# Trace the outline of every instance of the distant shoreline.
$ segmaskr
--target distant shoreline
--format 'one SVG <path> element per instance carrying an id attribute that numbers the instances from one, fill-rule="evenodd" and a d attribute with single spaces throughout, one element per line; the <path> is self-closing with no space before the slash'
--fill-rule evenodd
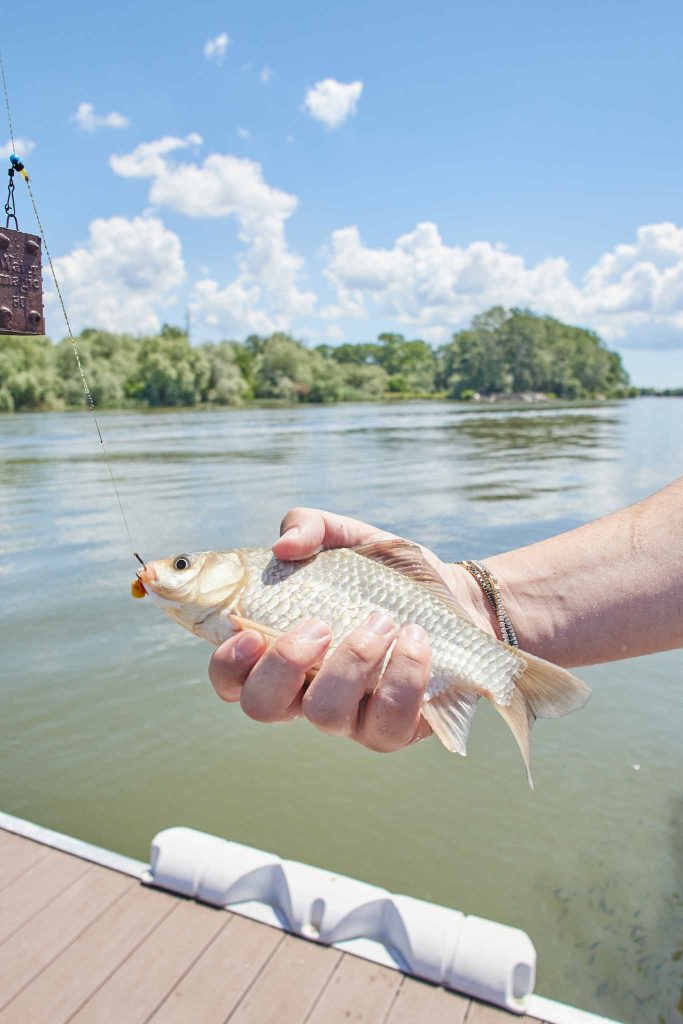
<path id="1" fill-rule="evenodd" d="M 380 398 L 364 398 L 325 402 L 291 402 L 275 399 L 250 399 L 238 404 L 201 403 L 195 404 L 158 406 L 131 403 L 118 406 L 97 406 L 98 414 L 128 412 L 132 413 L 159 414 L 197 412 L 236 411 L 279 409 L 285 410 L 325 408 L 370 404 L 379 406 L 396 405 L 419 402 L 441 402 L 453 406 L 483 410 L 504 407 L 514 409 L 537 408 L 541 407 L 566 408 L 594 405 L 610 405 L 638 398 L 683 398 L 683 388 L 670 393 L 647 390 L 626 396 L 613 397 L 601 395 L 574 399 L 500 394 L 483 396 L 466 400 L 451 398 L 443 394 L 386 395 Z M 88 413 L 88 408 L 84 404 L 66 406 L 62 408 L 24 409 L 4 413 L 0 412 L 0 416 Z"/>

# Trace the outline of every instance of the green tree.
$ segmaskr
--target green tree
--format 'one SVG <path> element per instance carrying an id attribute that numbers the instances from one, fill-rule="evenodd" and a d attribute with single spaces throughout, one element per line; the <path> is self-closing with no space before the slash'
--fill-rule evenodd
<path id="1" fill-rule="evenodd" d="M 618 354 L 608 350 L 595 332 L 567 325 L 549 316 L 539 316 L 528 310 L 494 307 L 473 319 L 471 328 L 454 334 L 451 343 L 442 349 L 439 382 L 447 387 L 452 398 L 471 391 L 487 394 L 509 394 L 528 391 L 551 393 L 563 398 L 574 399 L 600 394 L 617 397 L 628 393 L 629 381 Z"/>
<path id="2" fill-rule="evenodd" d="M 132 379 L 136 377 L 139 342 L 131 336 L 100 331 L 87 327 L 76 339 L 79 355 L 95 404 L 99 407 L 120 407 L 125 404 Z M 55 363 L 58 380 L 57 389 L 59 396 L 67 406 L 82 406 L 85 400 L 83 387 L 71 341 L 67 338 L 55 347 Z"/>
<path id="3" fill-rule="evenodd" d="M 41 337 L 8 335 L 0 337 L 0 411 L 33 410 L 59 408 L 60 402 L 57 392 L 57 378 L 55 370 L 54 348 L 49 339 Z"/>
<path id="4" fill-rule="evenodd" d="M 388 374 L 381 366 L 348 363 L 344 368 L 344 380 L 343 399 L 348 400 L 376 400 L 382 398 L 388 389 Z"/>
<path id="5" fill-rule="evenodd" d="M 206 344 L 200 350 L 208 361 L 209 375 L 201 400 L 214 404 L 239 405 L 250 395 L 250 386 L 241 368 L 237 353 L 241 347 L 232 342 L 224 341 L 216 345 Z"/>
<path id="6" fill-rule="evenodd" d="M 257 397 L 280 399 L 291 402 L 306 400 L 313 384 L 313 366 L 312 353 L 299 342 L 284 333 L 276 333 L 265 340 L 256 356 L 254 365 L 255 393 Z"/>
<path id="7" fill-rule="evenodd" d="M 136 379 L 128 382 L 131 396 L 151 406 L 195 406 L 207 390 L 211 371 L 209 360 L 201 348 L 193 349 L 186 335 L 175 329 L 157 336 L 142 339 L 139 344 L 139 353 Z"/>

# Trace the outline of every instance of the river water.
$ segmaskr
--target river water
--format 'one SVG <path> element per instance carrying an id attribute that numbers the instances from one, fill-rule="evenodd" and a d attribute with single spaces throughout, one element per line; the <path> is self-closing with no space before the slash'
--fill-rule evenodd
<path id="1" fill-rule="evenodd" d="M 538 992 L 634 1024 L 682 1021 L 681 972 L 683 968 L 683 650 L 583 671 L 595 694 L 586 709 L 560 722 L 540 722 L 534 733 L 535 792 L 529 792 L 515 743 L 495 711 L 482 705 L 474 726 L 468 759 L 455 758 L 431 740 L 395 756 L 378 756 L 305 725 L 259 726 L 216 698 L 205 676 L 210 648 L 177 628 L 149 603 L 129 599 L 134 565 L 88 413 L 0 416 L 0 557 L 1 623 L 0 809 L 145 860 L 152 835 L 166 826 L 185 824 L 527 930 L 539 950 Z M 681 474 L 682 401 L 641 399 L 623 403 L 565 407 L 485 408 L 435 402 L 196 412 L 102 414 L 103 431 L 138 550 L 148 559 L 186 550 L 270 543 L 282 515 L 294 503 L 340 510 L 419 540 L 449 559 L 484 556 L 551 535 L 642 497 Z"/>

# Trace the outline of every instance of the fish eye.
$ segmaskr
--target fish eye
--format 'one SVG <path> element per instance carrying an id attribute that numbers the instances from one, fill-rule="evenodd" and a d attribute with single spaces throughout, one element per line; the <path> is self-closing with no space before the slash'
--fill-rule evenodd
<path id="1" fill-rule="evenodd" d="M 190 556 L 186 554 L 176 556 L 174 560 L 173 565 L 174 569 L 180 571 L 186 570 L 190 567 L 191 561 Z"/>

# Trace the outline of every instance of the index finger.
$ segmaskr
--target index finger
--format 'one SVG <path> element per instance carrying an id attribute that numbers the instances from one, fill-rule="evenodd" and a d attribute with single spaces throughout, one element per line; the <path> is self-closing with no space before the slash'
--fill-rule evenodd
<path id="1" fill-rule="evenodd" d="M 310 557 L 322 548 L 352 547 L 362 544 L 396 538 L 394 534 L 376 528 L 353 518 L 313 508 L 298 507 L 289 511 L 282 520 L 280 538 L 272 547 L 273 553 L 282 560 L 296 560 Z"/>

